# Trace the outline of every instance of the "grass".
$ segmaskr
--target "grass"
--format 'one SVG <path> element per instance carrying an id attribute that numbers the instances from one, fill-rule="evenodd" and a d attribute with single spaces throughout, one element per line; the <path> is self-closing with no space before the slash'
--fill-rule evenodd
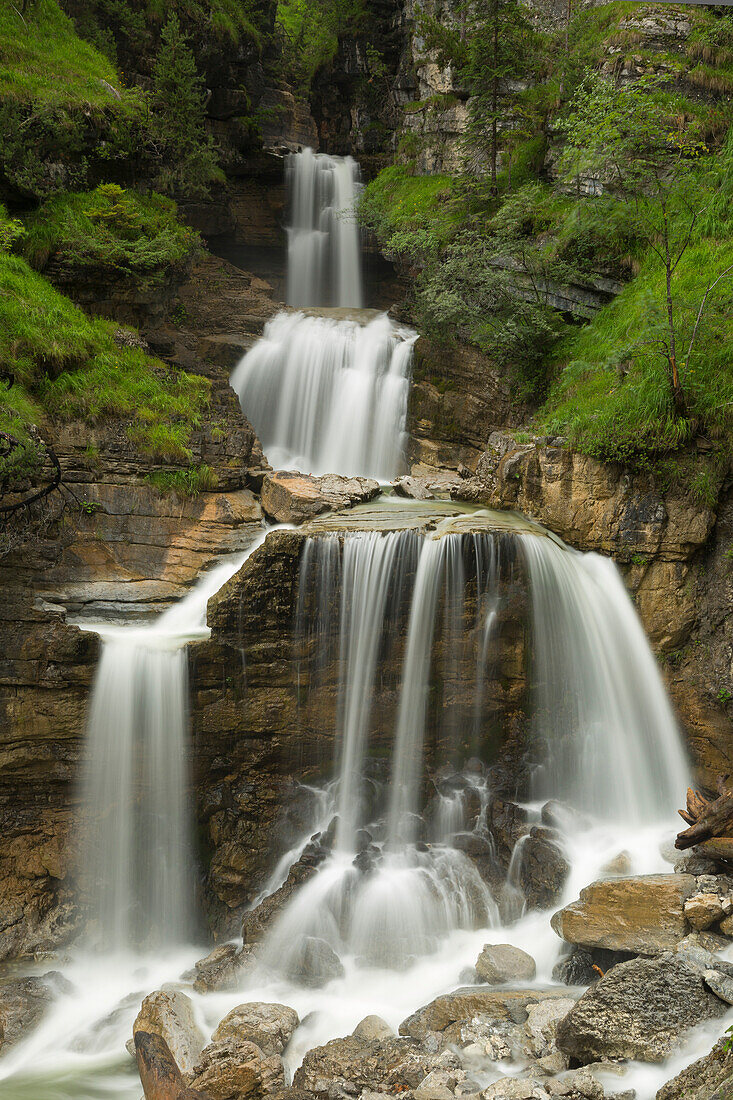
<path id="1" fill-rule="evenodd" d="M 426 176 L 413 175 L 407 167 L 392 166 L 383 170 L 365 187 L 360 204 L 360 219 L 364 225 L 375 233 L 385 253 L 391 257 L 413 257 L 434 254 L 447 244 L 463 221 L 462 212 L 451 202 L 454 192 L 454 181 L 451 176 L 439 174 Z"/>
<path id="2" fill-rule="evenodd" d="M 118 107 L 125 94 L 121 86 L 118 74 L 112 63 L 92 46 L 79 38 L 70 19 L 62 12 L 55 0 L 37 0 L 29 5 L 24 18 L 10 0 L 0 0 L 0 98 L 25 103 L 31 101 L 40 102 L 47 106 L 73 109 L 87 107 L 101 108 Z"/>
<path id="3" fill-rule="evenodd" d="M 178 221 L 175 202 L 157 194 L 143 195 L 106 183 L 89 192 L 65 193 L 47 200 L 26 222 L 22 251 L 33 267 L 42 271 L 51 257 L 56 257 L 68 268 L 94 267 L 125 275 L 161 276 L 166 269 L 180 264 L 188 258 L 200 243 L 199 235 Z"/>
<path id="4" fill-rule="evenodd" d="M 191 432 L 198 427 L 208 402 L 209 384 L 205 379 L 174 369 L 136 349 L 119 347 L 114 338 L 116 325 L 101 319 L 88 317 L 17 256 L 0 255 L 0 377 L 6 378 L 6 389 L 0 392 L 0 426 L 27 440 L 31 426 L 46 418 L 97 423 L 113 417 L 129 421 L 126 431 L 131 442 L 143 452 L 161 460 L 189 464 L 193 458 L 189 446 Z"/>
<path id="5" fill-rule="evenodd" d="M 203 464 L 185 469 L 167 470 L 156 470 L 145 476 L 145 480 L 162 493 L 176 492 L 179 496 L 195 497 L 204 491 L 215 489 L 219 483 L 215 473 L 207 465 Z"/>

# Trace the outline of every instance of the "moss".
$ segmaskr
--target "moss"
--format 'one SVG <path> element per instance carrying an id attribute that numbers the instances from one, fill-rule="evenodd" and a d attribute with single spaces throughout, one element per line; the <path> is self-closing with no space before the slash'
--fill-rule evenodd
<path id="1" fill-rule="evenodd" d="M 126 431 L 129 439 L 144 452 L 156 457 L 189 464 L 192 456 L 189 447 L 191 432 L 199 426 L 208 401 L 210 384 L 205 379 L 174 369 L 134 348 L 118 347 L 114 339 L 116 325 L 98 318 L 89 318 L 18 257 L 0 254 L 0 376 L 13 382 L 0 392 L 0 426 L 22 438 L 29 438 L 30 427 L 48 417 L 63 420 L 78 419 L 94 424 L 111 417 L 129 421 Z"/>
<path id="2" fill-rule="evenodd" d="M 66 193 L 48 200 L 26 222 L 26 232 L 22 245 L 22 253 L 36 269 L 43 269 L 50 258 L 55 257 L 70 269 L 101 268 L 112 273 L 160 277 L 165 270 L 186 260 L 200 243 L 199 235 L 178 221 L 175 202 L 157 194 L 141 195 L 112 184 L 104 184 L 90 192 Z"/>
<path id="3" fill-rule="evenodd" d="M 162 493 L 176 492 L 179 496 L 195 497 L 204 491 L 211 490 L 217 487 L 218 481 L 214 472 L 206 465 L 190 466 L 186 469 L 166 470 L 156 470 L 146 476 L 145 480 L 152 485 Z"/>

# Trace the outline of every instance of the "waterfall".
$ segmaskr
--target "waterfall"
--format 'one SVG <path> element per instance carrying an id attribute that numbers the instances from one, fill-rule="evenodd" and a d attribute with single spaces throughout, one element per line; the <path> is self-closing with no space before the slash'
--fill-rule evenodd
<path id="1" fill-rule="evenodd" d="M 357 163 L 350 157 L 342 158 L 315 153 L 310 147 L 288 156 L 286 174 L 291 196 L 291 223 L 287 230 L 288 244 L 287 304 L 295 307 L 318 306 L 341 306 L 360 308 L 363 303 L 362 296 L 359 231 L 355 212 L 359 175 Z"/>
<path id="2" fill-rule="evenodd" d="M 411 330 L 393 325 L 384 314 L 363 325 L 351 320 L 283 313 L 267 323 L 262 339 L 244 356 L 229 379 L 263 446 L 263 450 L 274 467 L 318 474 L 329 473 L 369 476 L 381 481 L 391 480 L 405 469 L 405 429 L 412 350 L 417 335 Z"/>
<path id="3" fill-rule="evenodd" d="M 195 868 L 188 760 L 188 682 L 187 641 L 208 636 L 205 620 L 208 599 L 232 576 L 264 539 L 264 534 L 243 554 L 232 556 L 203 575 L 190 593 L 150 625 L 130 628 L 100 624 L 83 624 L 101 635 L 103 647 L 91 695 L 88 719 L 87 751 L 82 786 L 84 833 L 80 869 L 89 905 L 90 937 L 95 946 L 114 951 L 172 946 L 190 941 L 195 930 Z"/>
<path id="4" fill-rule="evenodd" d="M 666 691 L 640 622 L 613 562 L 596 554 L 579 554 L 548 539 L 523 537 L 522 547 L 527 565 L 533 613 L 533 713 L 535 737 L 542 747 L 541 764 L 535 775 L 534 792 L 537 798 L 561 797 L 581 809 L 610 820 L 645 823 L 672 812 L 689 779 L 689 767 Z"/>

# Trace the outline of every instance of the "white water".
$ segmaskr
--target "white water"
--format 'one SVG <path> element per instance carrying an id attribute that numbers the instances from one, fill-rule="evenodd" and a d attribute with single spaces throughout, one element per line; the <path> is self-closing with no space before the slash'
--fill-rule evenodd
<path id="1" fill-rule="evenodd" d="M 351 157 L 344 158 L 319 154 L 308 148 L 301 152 L 289 155 L 287 162 L 287 177 L 291 198 L 292 220 L 288 230 L 287 304 L 295 307 L 318 306 L 342 306 L 358 308 L 362 306 L 362 290 L 359 229 L 356 218 L 356 205 L 359 183 L 358 165 Z"/>
<path id="2" fill-rule="evenodd" d="M 195 862 L 192 843 L 188 757 L 188 665 L 185 647 L 190 640 L 207 636 L 206 602 L 241 566 L 246 559 L 264 540 L 264 532 L 244 554 L 234 555 L 204 574 L 191 592 L 148 626 L 126 628 L 101 624 L 84 624 L 102 635 L 103 647 L 92 691 L 88 721 L 87 751 L 82 785 L 83 837 L 80 877 L 89 908 L 89 936 L 94 946 L 118 953 L 138 948 L 148 952 L 164 943 L 170 948 L 192 941 L 195 929 Z"/>
<path id="3" fill-rule="evenodd" d="M 277 469 L 292 469 L 315 474 L 333 473 L 368 476 L 386 482 L 405 470 L 405 430 L 412 352 L 416 332 L 392 324 L 385 313 L 364 325 L 352 320 L 282 313 L 266 324 L 264 335 L 235 368 L 229 380 L 272 465 Z"/>
<path id="4" fill-rule="evenodd" d="M 450 535 L 422 541 L 405 534 L 346 536 L 340 562 L 338 538 L 306 543 L 301 569 L 315 571 L 318 616 L 338 615 L 341 660 L 339 780 L 318 806 L 325 825 L 333 790 L 343 821 L 337 852 L 295 898 L 269 938 L 261 970 L 237 991 L 198 997 L 185 985 L 207 1034 L 234 1005 L 251 999 L 291 1004 L 304 1020 L 287 1051 L 286 1062 L 294 1069 L 307 1049 L 350 1031 L 365 1014 L 377 1013 L 395 1027 L 421 1004 L 462 983 L 461 972 L 472 965 L 485 942 L 510 942 L 528 951 L 538 962 L 537 985 L 547 985 L 560 948 L 546 912 L 531 912 L 504 928 L 488 891 L 465 856 L 450 847 L 451 836 L 463 826 L 462 795 L 442 794 L 431 828 L 431 847 L 404 843 L 395 850 L 388 845 L 387 795 L 373 823 L 361 798 L 361 769 L 370 756 L 370 736 L 380 717 L 373 704 L 380 650 L 396 630 L 395 604 L 411 603 L 396 726 L 410 763 L 404 766 L 393 749 L 391 780 L 401 822 L 420 806 L 419 787 L 424 724 L 419 721 L 436 630 L 423 608 L 443 609 L 440 639 L 455 640 L 460 616 L 464 633 L 474 633 L 479 665 L 491 668 L 501 615 L 502 545 L 494 535 Z M 590 750 L 583 740 L 583 768 L 604 767 L 602 812 L 583 829 L 570 828 L 563 840 L 572 870 L 562 901 L 571 901 L 621 851 L 629 852 L 632 874 L 669 870 L 659 855 L 659 842 L 672 834 L 676 801 L 687 780 L 675 725 L 660 706 L 658 676 L 641 629 L 617 575 L 602 562 L 561 549 L 548 539 L 521 533 L 510 540 L 528 566 L 534 613 L 534 672 L 541 711 L 551 687 L 579 693 L 593 722 Z M 135 955 L 73 960 L 65 971 L 75 988 L 27 1041 L 0 1061 L 1 1094 L 12 1100 L 89 1100 L 104 1097 L 137 1100 L 141 1087 L 123 1048 L 143 995 L 178 975 L 206 947 L 156 961 Z M 656 797 L 656 773 L 634 776 L 633 798 L 655 798 L 656 818 L 644 824 L 619 816 L 629 797 L 629 782 L 611 782 L 629 746 L 619 736 L 617 712 L 592 705 L 597 691 L 625 671 L 619 653 L 642 671 L 633 681 L 635 695 L 624 703 L 625 736 L 645 745 L 645 750 L 677 754 L 681 788 L 671 774 Z M 325 938 L 339 954 L 345 973 L 321 989 L 306 989 L 287 976 L 289 951 L 304 932 Z M 686 1037 L 684 1049 L 667 1066 L 632 1066 L 614 1088 L 637 1087 L 639 1100 L 652 1100 L 658 1087 L 692 1059 L 704 1053 L 730 1021 L 722 1019 Z M 360 877 L 353 865 L 354 837 L 364 823 L 371 829 L 379 860 L 372 874 Z M 541 780 L 554 776 L 553 796 L 585 801 L 585 793 L 549 756 Z M 478 594 L 475 622 L 459 611 L 455 594 L 474 573 Z M 482 1085 L 519 1068 L 484 1060 L 472 1073 Z M 186 633 L 202 629 L 204 602 L 199 591 L 196 620 L 186 611 L 175 625 Z M 327 596 L 338 582 L 342 590 L 339 608 L 330 607 Z M 419 718 L 402 712 L 408 697 L 415 702 Z M 563 646 L 558 644 L 552 628 L 562 622 Z M 610 744 L 600 753 L 605 721 Z M 308 606 L 300 607 L 300 621 L 306 623 Z M 487 793 L 476 780 L 484 808 Z M 481 831 L 482 809 L 474 826 Z M 539 802 L 527 807 L 537 815 Z"/>

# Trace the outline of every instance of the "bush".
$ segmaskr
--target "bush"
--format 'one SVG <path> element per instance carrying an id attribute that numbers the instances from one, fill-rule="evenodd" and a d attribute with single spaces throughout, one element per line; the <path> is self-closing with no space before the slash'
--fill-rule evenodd
<path id="1" fill-rule="evenodd" d="M 26 223 L 26 234 L 21 250 L 34 268 L 42 270 L 53 256 L 69 269 L 102 268 L 111 273 L 157 279 L 169 268 L 179 265 L 187 259 L 200 243 L 198 234 L 178 221 L 175 202 L 156 193 L 144 196 L 111 184 L 104 184 L 89 192 L 69 193 L 49 199 Z"/>

